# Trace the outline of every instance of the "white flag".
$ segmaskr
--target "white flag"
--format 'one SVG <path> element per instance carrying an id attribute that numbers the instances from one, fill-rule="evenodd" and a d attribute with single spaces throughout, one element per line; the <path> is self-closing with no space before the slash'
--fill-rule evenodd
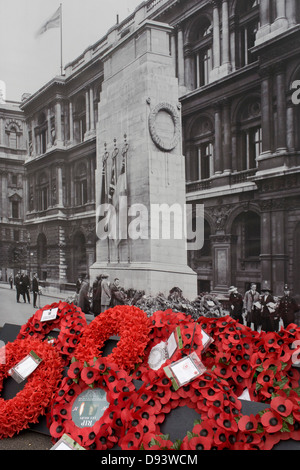
<path id="1" fill-rule="evenodd" d="M 41 27 L 36 34 L 36 37 L 41 35 L 47 31 L 49 29 L 53 28 L 60 27 L 61 13 L 61 5 L 56 11 Z"/>

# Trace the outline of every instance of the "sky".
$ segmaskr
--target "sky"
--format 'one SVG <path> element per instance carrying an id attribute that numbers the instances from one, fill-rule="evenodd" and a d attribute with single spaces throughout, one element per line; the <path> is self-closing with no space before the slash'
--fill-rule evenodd
<path id="1" fill-rule="evenodd" d="M 34 93 L 55 76 L 60 74 L 61 55 L 60 50 L 60 28 L 50 29 L 36 38 L 36 34 L 40 27 L 55 13 L 61 2 L 62 6 L 62 24 L 63 66 L 75 59 L 88 47 L 101 39 L 116 22 L 117 15 L 119 15 L 119 22 L 126 18 L 143 0 L 0 0 L 0 81 L 5 82 L 6 92 L 6 100 L 13 101 L 21 101 L 22 93 Z"/>

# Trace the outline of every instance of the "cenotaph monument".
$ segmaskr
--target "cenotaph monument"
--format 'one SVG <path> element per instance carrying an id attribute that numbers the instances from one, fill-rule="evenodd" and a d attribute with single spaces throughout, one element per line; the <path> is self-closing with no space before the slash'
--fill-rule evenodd
<path id="1" fill-rule="evenodd" d="M 146 294 L 157 295 L 160 291 L 166 295 L 174 285 L 182 289 L 184 297 L 193 300 L 197 294 L 197 275 L 187 264 L 187 250 L 185 204 L 185 159 L 182 153 L 181 124 L 181 110 L 178 98 L 178 84 L 170 51 L 170 34 L 173 28 L 165 24 L 146 20 L 133 32 L 119 40 L 104 56 L 104 79 L 98 109 L 96 191 L 97 202 L 96 219 L 97 230 L 96 261 L 90 268 L 91 284 L 97 275 L 108 273 L 111 282 L 118 276 L 123 287 L 144 290 Z"/>

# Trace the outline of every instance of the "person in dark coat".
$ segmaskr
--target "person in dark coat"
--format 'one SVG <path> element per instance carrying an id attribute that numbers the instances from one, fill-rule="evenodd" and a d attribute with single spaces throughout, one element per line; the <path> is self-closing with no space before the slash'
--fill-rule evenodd
<path id="1" fill-rule="evenodd" d="M 22 286 L 24 302 L 26 302 L 25 298 L 26 300 L 26 297 L 29 304 L 30 302 L 30 279 L 28 275 L 24 273 L 22 281 Z"/>
<path id="2" fill-rule="evenodd" d="M 124 305 L 125 298 L 125 294 L 121 291 L 120 287 L 120 283 L 118 278 L 115 278 L 113 283 L 110 288 L 111 292 L 111 306 L 113 307 L 117 305 Z"/>
<path id="3" fill-rule="evenodd" d="M 244 307 L 246 311 L 246 323 L 249 328 L 251 328 L 251 323 L 255 324 L 254 325 L 254 330 L 257 331 L 258 327 L 261 323 L 261 316 L 260 295 L 256 289 L 257 287 L 255 283 L 251 283 L 250 289 L 245 293 L 244 300 Z"/>
<path id="4" fill-rule="evenodd" d="M 261 314 L 262 330 L 267 332 L 270 331 L 275 331 L 274 315 L 274 311 L 273 304 L 275 304 L 274 298 L 273 297 L 271 293 L 271 289 L 267 287 L 263 289 L 262 290 L 263 294 L 261 296 L 261 307 L 262 305 Z"/>
<path id="5" fill-rule="evenodd" d="M 33 308 L 38 308 L 36 304 L 37 304 L 37 298 L 39 290 L 39 282 L 37 277 L 37 273 L 34 273 L 33 280 L 32 279 L 32 284 L 33 302 Z"/>
<path id="6" fill-rule="evenodd" d="M 280 299 L 277 310 L 278 315 L 280 316 L 283 322 L 285 328 L 291 323 L 295 323 L 295 315 L 299 310 L 299 306 L 295 299 L 291 297 L 290 293 L 290 289 L 288 285 L 284 285 L 284 294 L 282 298 Z"/>
<path id="7" fill-rule="evenodd" d="M 90 313 L 89 291 L 89 282 L 87 276 L 82 282 L 79 293 L 78 301 L 78 305 L 82 311 L 82 312 L 86 314 Z"/>
<path id="8" fill-rule="evenodd" d="M 230 309 L 230 316 L 234 319 L 238 321 L 239 323 L 243 324 L 243 296 L 239 293 L 238 292 L 237 287 L 233 286 L 231 286 L 228 291 L 229 295 Z"/>
<path id="9" fill-rule="evenodd" d="M 100 314 L 101 310 L 101 290 L 102 276 L 100 275 L 98 276 L 97 276 L 95 281 L 93 284 L 93 310 L 94 316 L 98 316 Z"/>
<path id="10" fill-rule="evenodd" d="M 20 303 L 20 300 L 19 300 L 21 292 L 21 275 L 19 271 L 15 277 L 16 294 L 16 297 L 17 303 Z"/>

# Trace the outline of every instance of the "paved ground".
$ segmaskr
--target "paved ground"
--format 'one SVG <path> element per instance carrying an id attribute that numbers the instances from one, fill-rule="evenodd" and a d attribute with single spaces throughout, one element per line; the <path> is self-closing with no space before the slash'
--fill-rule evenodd
<path id="1" fill-rule="evenodd" d="M 11 290 L 7 284 L 0 283 L 0 329 L 7 323 L 21 326 L 34 314 L 37 309 L 34 309 L 32 304 L 24 303 L 22 299 L 20 304 L 16 302 L 16 293 L 15 288 Z M 0 440 L 0 450 L 49 450 L 53 445 L 50 436 L 30 430 L 25 430 L 12 438 Z M 60 300 L 64 300 L 71 295 L 68 293 L 58 293 L 60 294 L 42 295 L 40 297 L 40 307 L 51 304 Z M 88 315 L 87 322 L 91 321 L 93 317 Z"/>
<path id="2" fill-rule="evenodd" d="M 30 304 L 26 303 L 20 297 L 20 303 L 16 303 L 16 293 L 15 289 L 10 289 L 8 284 L 0 283 L 0 329 L 6 323 L 18 325 L 22 325 L 26 323 L 30 317 L 34 314 L 37 309 L 33 308 L 32 299 Z M 44 307 L 60 300 L 64 301 L 72 295 L 72 293 L 61 292 L 56 294 L 43 294 L 39 296 L 38 302 L 38 307 Z M 92 315 L 87 315 L 86 318 L 88 323 L 94 318 Z"/>

